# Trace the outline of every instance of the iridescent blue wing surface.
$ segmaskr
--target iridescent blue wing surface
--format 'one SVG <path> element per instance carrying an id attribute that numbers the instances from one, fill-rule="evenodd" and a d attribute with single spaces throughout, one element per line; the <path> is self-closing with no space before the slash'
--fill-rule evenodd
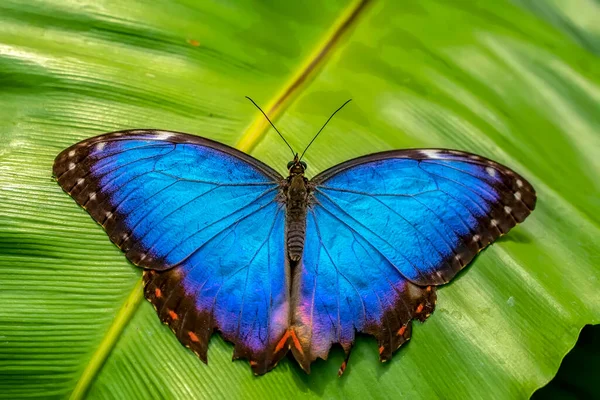
<path id="1" fill-rule="evenodd" d="M 356 331 L 374 335 L 379 343 L 380 360 L 387 361 L 398 347 L 410 338 L 412 318 L 423 320 L 433 311 L 435 302 L 435 286 L 448 282 L 486 246 L 527 217 L 534 208 L 536 199 L 534 189 L 526 180 L 505 166 L 479 156 L 457 151 L 429 149 L 394 151 L 374 154 L 345 162 L 319 174 L 311 182 L 312 197 L 308 212 L 305 247 L 301 265 L 292 272 L 292 328 L 298 341 L 291 347 L 295 357 L 306 371 L 317 357 L 326 358 L 332 344 L 339 343 L 347 352 L 352 347 Z"/>
<path id="2" fill-rule="evenodd" d="M 111 133 L 80 142 L 60 153 L 55 160 L 54 174 L 59 183 L 106 231 L 110 238 L 125 254 L 132 263 L 145 269 L 145 296 L 155 307 L 161 319 L 169 325 L 181 342 L 197 353 L 206 362 L 208 340 L 216 327 L 226 339 L 235 344 L 234 357 L 248 358 L 255 373 L 264 373 L 275 365 L 285 352 L 275 347 L 288 326 L 289 302 L 289 271 L 283 246 L 285 206 L 278 198 L 282 176 L 261 162 L 235 149 L 203 138 L 175 132 L 148 130 L 136 130 Z"/>

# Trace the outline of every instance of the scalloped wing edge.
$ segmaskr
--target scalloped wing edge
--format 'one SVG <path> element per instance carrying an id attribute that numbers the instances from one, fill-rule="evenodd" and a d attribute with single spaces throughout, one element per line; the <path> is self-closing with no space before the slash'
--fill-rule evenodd
<path id="1" fill-rule="evenodd" d="M 392 359 L 394 353 L 404 344 L 410 340 L 412 332 L 412 320 L 418 320 L 423 323 L 434 311 L 437 299 L 436 289 L 432 286 L 420 287 L 407 281 L 405 287 L 393 307 L 385 311 L 380 324 L 373 323 L 368 325 L 362 330 L 355 329 L 355 333 L 361 333 L 372 336 L 378 341 L 379 360 L 384 363 Z M 305 326 L 295 325 L 290 328 L 290 332 L 287 344 L 297 362 L 305 372 L 310 374 L 312 363 L 318 358 L 326 360 L 333 345 L 339 344 L 346 354 L 346 358 L 342 364 L 338 373 L 342 375 L 347 366 L 349 354 L 356 341 L 343 342 L 335 341 L 330 342 L 326 350 L 318 353 L 313 352 L 310 345 L 311 337 Z"/>

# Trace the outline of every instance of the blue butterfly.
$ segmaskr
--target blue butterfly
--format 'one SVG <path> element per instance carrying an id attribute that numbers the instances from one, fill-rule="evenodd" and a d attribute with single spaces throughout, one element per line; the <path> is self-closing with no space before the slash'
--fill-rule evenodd
<path id="1" fill-rule="evenodd" d="M 381 152 L 345 161 L 308 180 L 303 176 L 307 166 L 296 152 L 288 167 L 288 178 L 256 159 L 224 144 L 189 134 L 156 130 L 128 130 L 98 136 L 76 144 L 57 155 L 53 170 L 59 185 L 90 213 L 132 263 L 144 269 L 145 297 L 154 305 L 161 320 L 168 323 L 180 341 L 206 362 L 208 341 L 215 328 L 234 345 L 234 358 L 247 358 L 255 374 L 263 374 L 273 368 L 289 350 L 306 373 L 316 358 L 326 359 L 332 344 L 339 343 L 348 355 L 339 372 L 343 372 L 357 331 L 373 335 L 378 341 L 381 362 L 390 359 L 394 351 L 411 337 L 411 319 L 425 320 L 433 311 L 436 299 L 435 286 L 447 283 L 487 245 L 525 219 L 535 207 L 536 197 L 533 187 L 511 169 L 478 155 L 446 149 L 412 149 Z"/>

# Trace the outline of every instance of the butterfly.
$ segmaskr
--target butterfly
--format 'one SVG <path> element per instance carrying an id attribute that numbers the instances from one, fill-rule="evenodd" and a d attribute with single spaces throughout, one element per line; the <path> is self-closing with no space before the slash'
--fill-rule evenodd
<path id="1" fill-rule="evenodd" d="M 352 159 L 323 171 L 310 180 L 304 176 L 308 165 L 293 150 L 287 177 L 249 155 L 219 142 L 188 134 L 161 130 L 144 129 L 114 132 L 87 139 L 64 150 L 56 158 L 52 172 L 62 188 L 102 226 L 110 238 L 133 264 L 144 269 L 145 296 L 154 306 L 161 320 L 167 323 L 180 341 L 206 362 L 208 342 L 215 329 L 234 346 L 233 358 L 246 358 L 255 374 L 269 372 L 289 351 L 306 372 L 317 358 L 326 359 L 333 344 L 340 344 L 347 356 L 338 373 L 343 373 L 357 332 L 373 335 L 378 341 L 380 361 L 388 361 L 397 349 L 411 337 L 411 320 L 423 321 L 434 311 L 437 286 L 447 283 L 486 246 L 524 220 L 535 208 L 536 196 L 532 185 L 512 170 L 487 158 L 461 151 L 441 149 L 412 149 L 385 151 Z"/>

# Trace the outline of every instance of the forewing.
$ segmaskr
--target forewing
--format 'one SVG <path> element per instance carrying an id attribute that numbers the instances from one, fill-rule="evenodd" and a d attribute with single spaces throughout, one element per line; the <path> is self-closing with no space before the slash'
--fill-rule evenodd
<path id="1" fill-rule="evenodd" d="M 288 320 L 288 268 L 285 260 L 282 204 L 276 201 L 282 177 L 269 167 L 237 150 L 209 140 L 181 133 L 142 130 L 117 132 L 83 141 L 63 151 L 55 160 L 54 173 L 60 185 L 102 225 L 112 241 L 124 251 L 127 258 L 135 264 L 150 270 L 145 273 L 145 295 L 155 306 L 162 320 L 170 325 L 182 343 L 190 347 L 205 361 L 208 340 L 214 328 L 220 330 L 225 338 L 235 344 L 235 357 L 248 357 L 255 372 L 264 374 L 283 354 L 274 354 L 275 344 L 286 329 Z"/>
<path id="2" fill-rule="evenodd" d="M 381 359 L 386 360 L 410 335 L 410 321 L 414 318 L 424 319 L 433 311 L 435 299 L 434 285 L 446 283 L 471 261 L 480 250 L 528 216 L 535 206 L 535 192 L 527 181 L 508 168 L 483 157 L 456 151 L 431 149 L 396 151 L 375 154 L 346 162 L 320 174 L 311 183 L 314 195 L 308 218 L 305 250 L 301 268 L 294 272 L 292 295 L 292 327 L 298 339 L 298 346 L 293 347 L 294 354 L 305 370 L 316 357 L 326 357 L 332 343 L 339 343 L 346 349 L 350 348 L 356 331 L 375 335 L 379 341 Z"/>

